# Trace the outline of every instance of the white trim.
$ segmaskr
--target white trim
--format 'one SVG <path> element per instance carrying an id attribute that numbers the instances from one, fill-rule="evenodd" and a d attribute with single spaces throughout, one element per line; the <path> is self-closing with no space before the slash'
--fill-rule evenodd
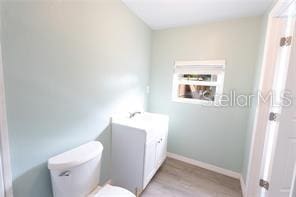
<path id="1" fill-rule="evenodd" d="M 261 141 L 257 136 L 259 131 L 257 128 L 260 123 L 259 119 L 260 111 L 261 106 L 258 104 L 256 108 L 253 126 L 252 129 L 252 135 L 250 148 L 249 159 L 247 170 L 246 189 L 247 194 L 253 193 L 255 189 L 254 184 L 255 174 L 258 174 L 258 171 L 260 171 L 260 166 L 255 165 L 255 163 L 262 162 L 257 160 L 257 158 L 261 158 L 260 153 L 261 155 L 261 152 L 257 150 L 258 146 L 259 145 L 257 141 Z M 268 58 L 267 58 L 271 50 L 272 49 L 269 49 L 270 46 L 274 36 L 271 30 L 273 29 L 272 16 L 272 11 L 271 11 L 268 16 L 267 28 L 265 36 L 264 52 L 263 54 L 261 71 L 259 85 L 259 90 L 261 90 L 262 92 L 264 82 L 264 78 L 266 74 L 265 71 L 267 66 Z"/>
<path id="2" fill-rule="evenodd" d="M 189 74 L 189 73 L 194 74 L 194 73 L 199 74 L 204 74 L 215 73 L 219 74 L 220 73 L 224 73 L 226 62 L 226 60 L 205 60 L 203 61 L 175 61 L 175 68 L 174 73 L 178 73 Z"/>
<path id="3" fill-rule="evenodd" d="M 167 152 L 167 156 L 174 159 L 185 162 L 186 163 L 203 168 L 214 172 L 228 176 L 236 179 L 240 180 L 241 176 L 241 174 L 240 173 L 225 169 L 214 165 L 203 162 L 186 157 L 173 153 Z"/>
<path id="4" fill-rule="evenodd" d="M 258 183 L 262 159 L 263 149 L 263 145 L 265 140 L 265 136 L 266 130 L 263 128 L 267 121 L 267 116 L 269 109 L 266 105 L 262 105 L 258 104 L 256 108 L 255 116 L 253 125 L 252 130 L 252 136 L 250 148 L 248 168 L 247 172 L 245 196 L 257 196 Z M 259 90 L 263 93 L 272 87 L 273 73 L 273 68 L 269 68 L 272 64 L 277 45 L 274 43 L 276 39 L 277 32 L 278 26 L 276 19 L 284 9 L 286 9 L 289 4 L 296 0 L 278 0 L 271 10 L 268 15 L 268 20 L 266 34 L 265 38 L 264 51 L 261 71 L 259 85 Z"/>
<path id="5" fill-rule="evenodd" d="M 296 195 L 296 165 L 295 163 L 293 177 L 291 190 L 290 195 L 289 197 L 293 197 L 294 196 L 295 197 Z"/>
<path id="6" fill-rule="evenodd" d="M 10 153 L 9 142 L 8 129 L 7 122 L 6 107 L 5 94 L 4 81 L 3 66 L 2 57 L 2 53 L 1 40 L 0 43 L 0 151 L 3 177 L 3 181 L 5 193 L 5 197 L 13 197 L 12 184 L 12 175 L 11 166 Z"/>
<path id="7" fill-rule="evenodd" d="M 242 175 L 240 177 L 240 182 L 242 194 L 242 197 L 246 197 L 246 185 Z"/>
<path id="8" fill-rule="evenodd" d="M 171 100 L 174 102 L 189 104 L 198 104 L 208 106 L 214 106 L 214 101 L 210 101 L 198 99 L 184 98 L 176 97 Z"/>
<path id="9" fill-rule="evenodd" d="M 226 60 L 207 60 L 203 61 L 175 61 L 175 67 L 173 75 L 172 96 L 172 101 L 176 102 L 194 104 L 201 104 L 212 105 L 213 101 L 206 100 L 195 98 L 185 98 L 179 97 L 179 84 L 188 85 L 207 86 L 216 87 L 214 98 L 214 102 L 218 101 L 219 103 L 220 96 L 223 92 L 224 81 L 225 69 Z M 217 81 L 192 81 L 178 78 L 179 76 L 184 74 L 199 74 L 197 75 L 208 74 L 217 75 Z"/>

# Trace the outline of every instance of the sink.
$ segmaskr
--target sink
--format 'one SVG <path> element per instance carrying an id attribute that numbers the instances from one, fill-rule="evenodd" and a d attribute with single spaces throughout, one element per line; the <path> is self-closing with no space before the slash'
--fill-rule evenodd
<path id="1" fill-rule="evenodd" d="M 139 113 L 141 114 L 137 114 L 131 118 L 130 118 L 128 114 L 123 116 L 117 117 L 113 117 L 112 120 L 112 124 L 116 124 L 141 130 L 146 133 L 149 142 L 151 138 L 159 136 L 159 131 L 168 130 L 168 125 L 169 117 L 166 115 L 154 113 L 144 112 Z"/>

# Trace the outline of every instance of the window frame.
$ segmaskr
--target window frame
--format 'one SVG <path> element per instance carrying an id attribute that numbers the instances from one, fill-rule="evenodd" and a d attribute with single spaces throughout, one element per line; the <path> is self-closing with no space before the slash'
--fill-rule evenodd
<path id="1" fill-rule="evenodd" d="M 225 69 L 226 61 L 224 60 L 208 60 L 204 61 L 176 61 L 175 64 L 173 75 L 172 99 L 173 102 L 187 103 L 192 104 L 203 104 L 210 105 L 215 103 L 220 102 L 221 95 L 223 94 L 224 84 Z M 214 101 L 198 99 L 187 98 L 183 98 L 179 97 L 179 85 L 182 84 L 207 86 L 216 87 L 215 95 L 214 97 Z M 180 79 L 179 76 L 181 74 L 192 74 L 217 75 L 217 81 L 188 81 Z"/>

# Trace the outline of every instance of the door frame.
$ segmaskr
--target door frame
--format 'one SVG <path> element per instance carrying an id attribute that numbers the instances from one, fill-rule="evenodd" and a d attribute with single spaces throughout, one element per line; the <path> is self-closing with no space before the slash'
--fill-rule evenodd
<path id="1" fill-rule="evenodd" d="M 7 121 L 6 104 L 5 94 L 4 79 L 3 67 L 2 54 L 2 37 L 0 37 L 0 178 L 1 190 L 0 197 L 2 197 L 2 196 L 4 192 L 4 197 L 13 197 L 12 178 L 11 162 L 10 153 L 9 138 Z M 0 21 L 0 30 L 1 32 L 2 25 Z M 1 9 L 1 4 L 0 6 L 0 11 Z"/>
<path id="2" fill-rule="evenodd" d="M 292 181 L 292 185 L 293 183 L 291 190 L 292 190 L 292 194 L 291 192 L 290 197 L 296 196 L 296 166 L 295 164 L 293 176 L 294 177 Z"/>
<path id="3" fill-rule="evenodd" d="M 268 122 L 268 117 L 270 109 L 270 102 L 262 102 L 261 103 L 259 99 L 256 108 L 254 122 L 252 128 L 252 135 L 249 158 L 248 168 L 246 180 L 246 190 L 244 195 L 247 197 L 252 196 L 258 196 L 259 188 L 259 183 L 261 167 L 263 153 L 264 151 L 264 145 L 266 133 L 266 129 Z M 277 56 L 277 51 L 279 43 L 278 36 L 280 32 L 279 29 L 281 25 L 278 18 L 281 13 L 295 0 L 278 0 L 274 5 L 268 16 L 267 28 L 265 38 L 264 51 L 262 64 L 259 85 L 258 91 L 265 96 L 272 88 L 273 81 L 275 69 L 276 69 L 275 60 Z"/>

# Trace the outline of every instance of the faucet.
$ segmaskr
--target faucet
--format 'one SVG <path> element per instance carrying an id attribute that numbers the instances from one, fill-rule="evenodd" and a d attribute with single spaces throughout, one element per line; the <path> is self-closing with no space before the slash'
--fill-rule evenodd
<path id="1" fill-rule="evenodd" d="M 141 112 L 139 111 L 135 111 L 137 112 L 129 112 L 129 118 L 133 118 L 136 114 L 141 114 Z"/>

